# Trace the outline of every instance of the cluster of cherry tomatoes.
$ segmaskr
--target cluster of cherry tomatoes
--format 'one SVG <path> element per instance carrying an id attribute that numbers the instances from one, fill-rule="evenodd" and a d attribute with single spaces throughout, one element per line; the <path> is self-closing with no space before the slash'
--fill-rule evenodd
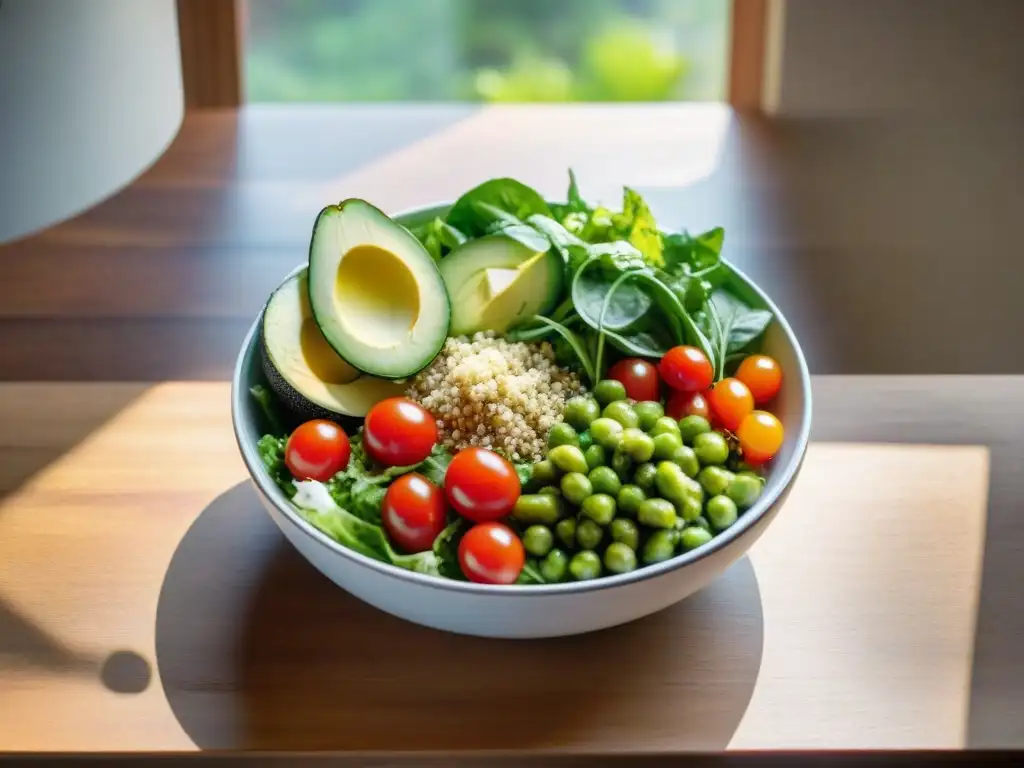
<path id="1" fill-rule="evenodd" d="M 661 382 L 669 387 L 665 410 L 667 415 L 679 420 L 692 413 L 707 418 L 715 428 L 727 430 L 736 436 L 746 462 L 753 465 L 761 464 L 771 459 L 782 445 L 784 434 L 783 426 L 773 414 L 760 408 L 773 401 L 782 386 L 782 369 L 774 358 L 759 354 L 750 355 L 743 360 L 734 375 L 714 383 L 714 369 L 706 355 L 696 347 L 683 345 L 671 348 L 656 365 L 640 358 L 630 358 L 619 361 L 609 369 L 608 377 L 619 381 L 624 385 L 628 397 L 640 402 L 647 400 L 661 400 Z"/>
<path id="2" fill-rule="evenodd" d="M 502 585 L 515 582 L 525 563 L 525 550 L 515 531 L 496 521 L 509 515 L 521 492 L 519 478 L 513 466 L 498 453 L 474 446 L 458 452 L 447 468 L 443 490 L 417 471 L 403 474 L 389 485 L 381 509 L 382 524 L 396 546 L 409 554 L 429 550 L 447 524 L 449 507 L 475 525 L 462 537 L 459 548 L 460 565 L 468 580 Z M 390 398 L 375 405 L 365 417 L 362 441 L 366 453 L 379 467 L 413 466 L 429 458 L 438 440 L 438 428 L 432 415 L 418 404 L 405 398 Z M 325 482 L 347 468 L 352 455 L 348 437 L 340 426 L 328 420 L 311 420 L 298 427 L 286 441 L 285 464 L 295 479 Z"/>

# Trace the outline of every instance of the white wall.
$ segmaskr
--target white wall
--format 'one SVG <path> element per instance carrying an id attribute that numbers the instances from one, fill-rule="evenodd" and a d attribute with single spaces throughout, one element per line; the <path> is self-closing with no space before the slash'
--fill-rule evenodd
<path id="1" fill-rule="evenodd" d="M 928 112 L 1011 111 L 1024 107 L 1024 0 L 783 0 L 782 41 L 776 112 L 784 115 L 807 116 L 924 111 Z"/>
<path id="2" fill-rule="evenodd" d="M 176 134 L 184 113 L 175 0 L 3 0 L 0 6 L 0 243 L 18 237 L 80 212 L 129 182 L 157 158 Z"/>

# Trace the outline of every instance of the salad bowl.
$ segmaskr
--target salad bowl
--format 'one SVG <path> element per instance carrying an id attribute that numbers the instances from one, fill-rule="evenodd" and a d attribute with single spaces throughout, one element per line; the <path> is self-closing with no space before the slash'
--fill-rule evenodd
<path id="1" fill-rule="evenodd" d="M 259 337 L 262 318 L 257 317 L 245 338 L 235 366 L 232 383 L 232 421 L 240 452 L 261 502 L 286 539 L 319 571 L 347 592 L 385 612 L 428 627 L 470 635 L 505 638 L 536 638 L 579 634 L 626 623 L 671 606 L 708 585 L 748 551 L 780 511 L 800 471 L 808 443 L 812 411 L 810 380 L 804 355 L 789 323 L 769 297 L 735 267 L 729 288 L 750 305 L 768 310 L 775 316 L 764 337 L 761 350 L 776 359 L 788 376 L 774 409 L 785 428 L 785 441 L 768 468 L 764 489 L 757 501 L 735 524 L 698 549 L 634 571 L 590 581 L 551 584 L 499 586 L 445 579 L 400 568 L 344 547 L 299 515 L 285 494 L 264 471 L 256 445 L 262 433 L 260 407 L 250 395 L 251 388 L 263 382 Z M 401 213 L 393 218 L 410 229 L 447 211 L 451 204 L 439 204 Z"/>

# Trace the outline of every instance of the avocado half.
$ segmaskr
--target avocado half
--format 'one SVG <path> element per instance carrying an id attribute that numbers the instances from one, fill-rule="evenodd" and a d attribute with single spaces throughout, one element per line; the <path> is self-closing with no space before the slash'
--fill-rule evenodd
<path id="1" fill-rule="evenodd" d="M 395 382 L 362 374 L 337 355 L 321 334 L 310 309 L 307 270 L 303 269 L 284 282 L 270 298 L 264 310 L 261 327 L 261 347 L 264 372 L 269 385 L 286 406 L 302 419 L 321 418 L 336 419 L 341 416 L 363 417 L 379 400 L 403 395 L 403 386 Z"/>
<path id="2" fill-rule="evenodd" d="M 335 352 L 353 367 L 371 375 L 394 379 L 407 377 L 427 366 L 441 350 L 448 332 L 451 308 L 445 285 L 430 254 L 408 230 L 365 201 L 352 199 L 322 209 L 314 226 L 309 255 L 309 298 L 313 315 L 323 335 Z"/>

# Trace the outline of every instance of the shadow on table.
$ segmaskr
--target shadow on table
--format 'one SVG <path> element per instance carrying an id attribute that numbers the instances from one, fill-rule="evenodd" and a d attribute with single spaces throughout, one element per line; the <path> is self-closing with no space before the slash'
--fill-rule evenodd
<path id="1" fill-rule="evenodd" d="M 683 603 L 632 624 L 583 636 L 535 641 L 509 641 L 463 637 L 402 622 L 351 597 L 320 574 L 285 541 L 246 482 L 222 494 L 196 519 L 173 557 L 160 594 L 156 630 L 157 662 L 168 702 L 185 731 L 201 748 L 370 750 L 552 748 L 572 746 L 613 750 L 645 743 L 650 749 L 681 744 L 690 749 L 722 749 L 728 744 L 748 704 L 760 664 L 763 629 L 759 595 L 753 569 L 745 558 L 710 587 Z"/>

